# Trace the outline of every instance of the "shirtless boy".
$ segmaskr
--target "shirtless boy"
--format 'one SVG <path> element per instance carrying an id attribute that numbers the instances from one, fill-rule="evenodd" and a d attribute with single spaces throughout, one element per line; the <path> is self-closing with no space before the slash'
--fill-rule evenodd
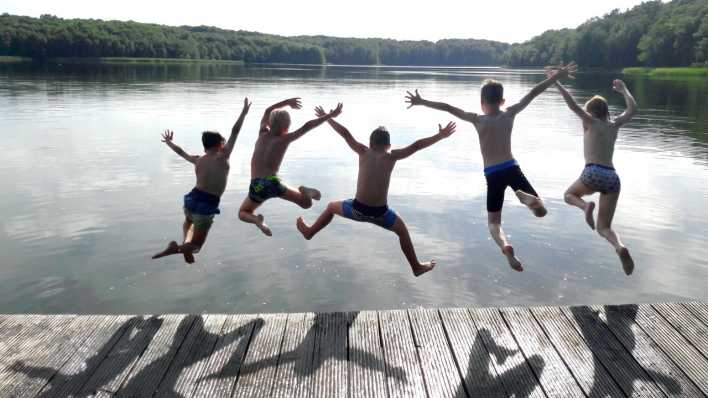
<path id="1" fill-rule="evenodd" d="M 405 223 L 387 204 L 387 198 L 391 175 L 396 162 L 406 158 L 418 151 L 430 146 L 454 133 L 456 126 L 451 122 L 444 128 L 440 126 L 437 134 L 417 141 L 407 147 L 391 150 L 389 131 L 384 127 L 379 127 L 371 133 L 369 146 L 359 143 L 346 128 L 332 119 L 327 122 L 346 142 L 359 158 L 359 167 L 356 194 L 354 199 L 331 202 L 312 226 L 307 226 L 301 216 L 297 220 L 297 227 L 305 239 L 310 240 L 331 222 L 335 214 L 356 221 L 372 223 L 398 234 L 401 248 L 412 269 L 414 275 L 419 276 L 435 267 L 435 261 L 419 262 Z M 327 113 L 319 106 L 315 113 L 321 117 Z"/>
<path id="2" fill-rule="evenodd" d="M 163 142 L 181 157 L 195 165 L 196 181 L 196 187 L 184 197 L 184 208 L 185 220 L 183 224 L 183 244 L 179 245 L 174 241 L 170 241 L 166 249 L 152 257 L 154 259 L 175 254 L 182 253 L 187 263 L 194 263 L 194 258 L 193 254 L 198 252 L 204 244 L 215 215 L 221 213 L 218 207 L 221 196 L 225 190 L 230 167 L 229 158 L 234 148 L 235 142 L 251 104 L 246 97 L 241 113 L 233 127 L 227 142 L 218 132 L 205 131 L 202 135 L 202 142 L 204 147 L 205 155 L 201 156 L 188 154 L 180 147 L 173 143 L 173 132 L 168 130 L 163 135 Z"/>
<path id="3" fill-rule="evenodd" d="M 613 246 L 621 261 L 624 272 L 630 276 L 635 266 L 629 252 L 611 226 L 618 201 L 621 187 L 620 179 L 615 170 L 613 163 L 614 148 L 618 133 L 620 127 L 631 120 L 637 110 L 636 102 L 623 81 L 619 80 L 613 80 L 613 89 L 623 95 L 627 106 L 626 110 L 614 120 L 610 120 L 607 101 L 601 96 L 594 96 L 586 103 L 584 109 L 579 106 L 568 91 L 556 81 L 556 85 L 568 106 L 582 121 L 584 133 L 584 156 L 586 165 L 579 179 L 572 184 L 565 193 L 564 197 L 566 202 L 583 210 L 587 224 L 593 229 L 597 228 L 597 232 Z M 595 202 L 587 202 L 581 197 L 600 192 L 599 204 L 596 227 L 593 213 L 595 208 Z M 549 75 L 555 73 L 551 71 Z"/>
<path id="4" fill-rule="evenodd" d="M 321 196 L 320 192 L 315 189 L 301 186 L 296 190 L 283 184 L 277 175 L 284 156 L 290 144 L 326 121 L 336 117 L 341 113 L 341 104 L 329 113 L 321 115 L 316 119 L 309 121 L 296 131 L 289 133 L 290 117 L 287 111 L 278 109 L 288 106 L 294 109 L 301 109 L 300 98 L 292 98 L 277 103 L 267 108 L 262 118 L 259 133 L 251 160 L 251 181 L 248 195 L 244 200 L 239 211 L 239 217 L 242 221 L 256 225 L 266 236 L 272 236 L 272 232 L 265 222 L 262 214 L 254 214 L 255 210 L 264 202 L 270 198 L 279 197 L 294 203 L 305 209 L 310 208 L 313 200 L 319 200 Z"/>
<path id="5" fill-rule="evenodd" d="M 501 227 L 501 212 L 506 188 L 511 187 L 515 192 L 518 199 L 538 217 L 544 217 L 547 212 L 542 201 L 521 170 L 511 151 L 511 134 L 516 115 L 529 105 L 531 101 L 559 79 L 571 76 L 578 67 L 572 63 L 566 66 L 561 65 L 555 74 L 536 86 L 516 104 L 509 107 L 504 111 L 500 109 L 505 103 L 502 84 L 492 80 L 484 80 L 481 92 L 481 106 L 483 115 L 465 111 L 442 102 L 435 102 L 423 99 L 416 89 L 415 94 L 408 92 L 406 98 L 410 106 L 421 105 L 447 112 L 474 125 L 478 133 L 487 184 L 487 198 L 488 226 L 492 237 L 506 257 L 511 268 L 517 271 L 523 271 L 523 266 L 515 255 L 513 247 L 509 244 L 508 239 Z"/>

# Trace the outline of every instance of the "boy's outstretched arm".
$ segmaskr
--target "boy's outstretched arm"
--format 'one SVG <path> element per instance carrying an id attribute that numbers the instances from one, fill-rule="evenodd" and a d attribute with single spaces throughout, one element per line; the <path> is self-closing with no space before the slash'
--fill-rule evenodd
<path id="1" fill-rule="evenodd" d="M 289 106 L 293 109 L 299 109 L 302 107 L 301 102 L 299 97 L 295 97 L 281 101 L 270 106 L 265 110 L 261 121 L 259 133 L 269 130 L 269 121 L 271 112 L 277 109 Z"/>
<path id="2" fill-rule="evenodd" d="M 353 151 L 359 154 L 365 153 L 367 146 L 357 141 L 352 135 L 347 128 L 342 125 L 333 119 L 329 119 L 328 122 L 331 127 L 342 137 Z M 323 117 L 327 115 L 327 114 L 321 106 L 315 107 L 315 113 L 317 117 Z"/>
<path id="3" fill-rule="evenodd" d="M 622 80 L 617 79 L 613 81 L 613 89 L 623 95 L 627 106 L 626 110 L 613 121 L 613 124 L 618 127 L 630 121 L 637 112 L 637 106 L 636 102 L 634 98 L 627 88 L 625 84 Z"/>
<path id="4" fill-rule="evenodd" d="M 594 118 L 578 105 L 572 96 L 567 90 L 567 89 L 558 82 L 556 82 L 555 85 L 561 94 L 566 103 L 570 109 L 584 121 L 590 121 Z"/>
<path id="5" fill-rule="evenodd" d="M 560 79 L 567 77 L 572 77 L 577 69 L 575 62 L 572 62 L 567 65 L 560 64 L 557 70 L 553 70 L 549 75 L 550 77 L 538 84 L 516 104 L 513 105 L 507 108 L 507 113 L 516 114 L 520 112 L 531 103 L 531 101 Z"/>
<path id="6" fill-rule="evenodd" d="M 404 148 L 392 150 L 391 153 L 392 157 L 396 160 L 400 160 L 408 157 L 420 150 L 426 148 L 451 135 L 455 132 L 456 126 L 455 122 L 450 122 L 443 128 L 440 124 L 438 133 L 432 136 L 415 141 L 414 143 Z"/>
<path id="7" fill-rule="evenodd" d="M 237 137 L 242 127 L 245 117 L 249 110 L 252 102 L 249 102 L 248 98 L 245 98 L 243 107 L 241 113 L 239 117 L 232 128 L 231 133 L 224 147 L 224 157 L 229 158 L 234 148 Z"/>
<path id="8" fill-rule="evenodd" d="M 173 131 L 167 130 L 162 134 L 162 142 L 166 143 L 168 147 L 169 147 L 176 153 L 183 158 L 191 163 L 195 164 L 200 157 L 196 155 L 191 155 L 185 152 L 182 148 L 172 142 L 174 133 Z"/>
<path id="9" fill-rule="evenodd" d="M 408 91 L 406 97 L 406 102 L 410 104 L 408 107 L 409 109 L 416 105 L 421 105 L 435 109 L 447 112 L 461 119 L 472 123 L 476 123 L 478 119 L 478 115 L 476 113 L 468 112 L 445 103 L 426 100 L 422 98 L 417 89 L 416 89 L 414 94 Z"/>
<path id="10" fill-rule="evenodd" d="M 336 108 L 323 116 L 316 119 L 311 120 L 307 122 L 301 127 L 295 131 L 291 133 L 286 134 L 285 137 L 288 141 L 290 143 L 298 139 L 308 132 L 315 128 L 319 126 L 323 123 L 331 119 L 336 117 L 341 114 L 342 108 L 342 103 L 339 103 Z"/>

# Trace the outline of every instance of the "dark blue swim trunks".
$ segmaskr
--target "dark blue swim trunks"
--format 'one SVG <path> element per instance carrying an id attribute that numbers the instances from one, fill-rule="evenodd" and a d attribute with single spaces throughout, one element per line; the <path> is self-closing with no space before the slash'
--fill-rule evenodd
<path id="1" fill-rule="evenodd" d="M 497 212 L 502 210 L 505 191 L 507 187 L 511 187 L 515 191 L 520 190 L 531 195 L 538 196 L 538 195 L 521 170 L 516 160 L 514 159 L 484 168 L 485 177 L 487 181 L 487 208 L 488 212 Z"/>
<path id="2" fill-rule="evenodd" d="M 204 191 L 194 188 L 189 193 L 184 196 L 184 208 L 191 213 L 207 216 L 218 214 L 220 214 L 220 211 L 218 207 L 220 202 L 220 197 Z"/>
<path id="3" fill-rule="evenodd" d="M 281 182 L 277 176 L 273 175 L 268 177 L 252 179 L 249 188 L 249 198 L 257 203 L 261 203 L 271 198 L 283 195 L 287 189 Z"/>
<path id="4" fill-rule="evenodd" d="M 580 177 L 582 183 L 592 190 L 602 193 L 615 193 L 620 191 L 621 187 L 621 181 L 614 168 L 612 167 L 591 163 L 586 165 Z"/>
<path id="5" fill-rule="evenodd" d="M 393 226 L 398 218 L 397 214 L 386 205 L 382 206 L 368 206 L 354 199 L 350 199 L 342 202 L 342 215 L 346 218 L 361 222 L 368 222 L 390 230 Z"/>

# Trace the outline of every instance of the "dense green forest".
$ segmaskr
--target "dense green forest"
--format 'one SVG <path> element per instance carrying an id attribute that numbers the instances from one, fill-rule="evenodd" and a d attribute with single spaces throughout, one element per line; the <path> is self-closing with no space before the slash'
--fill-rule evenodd
<path id="1" fill-rule="evenodd" d="M 454 39 L 436 41 L 401 41 L 385 39 L 362 39 L 315 36 L 286 37 L 252 32 L 227 30 L 213 27 L 167 26 L 133 22 L 71 19 L 63 19 L 48 15 L 36 18 L 0 14 L 0 56 L 21 56 L 44 60 L 57 57 L 133 57 L 238 60 L 250 63 L 281 63 L 387 65 L 488 65 L 541 66 L 575 58 L 582 66 L 614 68 L 629 66 L 669 66 L 708 65 L 708 0 L 675 0 L 667 4 L 657 0 L 644 3 L 625 12 L 615 10 L 600 18 L 593 18 L 575 29 L 551 30 L 526 42 L 512 45 L 488 40 Z"/>

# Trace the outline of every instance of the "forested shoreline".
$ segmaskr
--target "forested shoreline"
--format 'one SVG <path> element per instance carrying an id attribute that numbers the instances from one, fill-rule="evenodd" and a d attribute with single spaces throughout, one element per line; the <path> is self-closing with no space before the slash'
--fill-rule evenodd
<path id="1" fill-rule="evenodd" d="M 436 41 L 400 41 L 388 39 L 365 39 L 312 36 L 287 37 L 246 31 L 236 31 L 204 26 L 169 26 L 132 22 L 85 19 L 64 19 L 49 15 L 38 18 L 0 14 L 0 56 L 28 57 L 39 61 L 62 57 L 94 58 L 111 57 L 231 60 L 253 63 L 336 64 L 367 65 L 462 66 L 542 66 L 573 59 L 586 67 L 615 68 L 638 66 L 677 66 L 708 65 L 708 0 L 675 0 L 667 4 L 657 0 L 644 3 L 624 12 L 615 10 L 605 16 L 591 19 L 574 29 L 550 30 L 523 43 L 511 44 L 496 41 L 467 39 L 449 39 Z"/>

